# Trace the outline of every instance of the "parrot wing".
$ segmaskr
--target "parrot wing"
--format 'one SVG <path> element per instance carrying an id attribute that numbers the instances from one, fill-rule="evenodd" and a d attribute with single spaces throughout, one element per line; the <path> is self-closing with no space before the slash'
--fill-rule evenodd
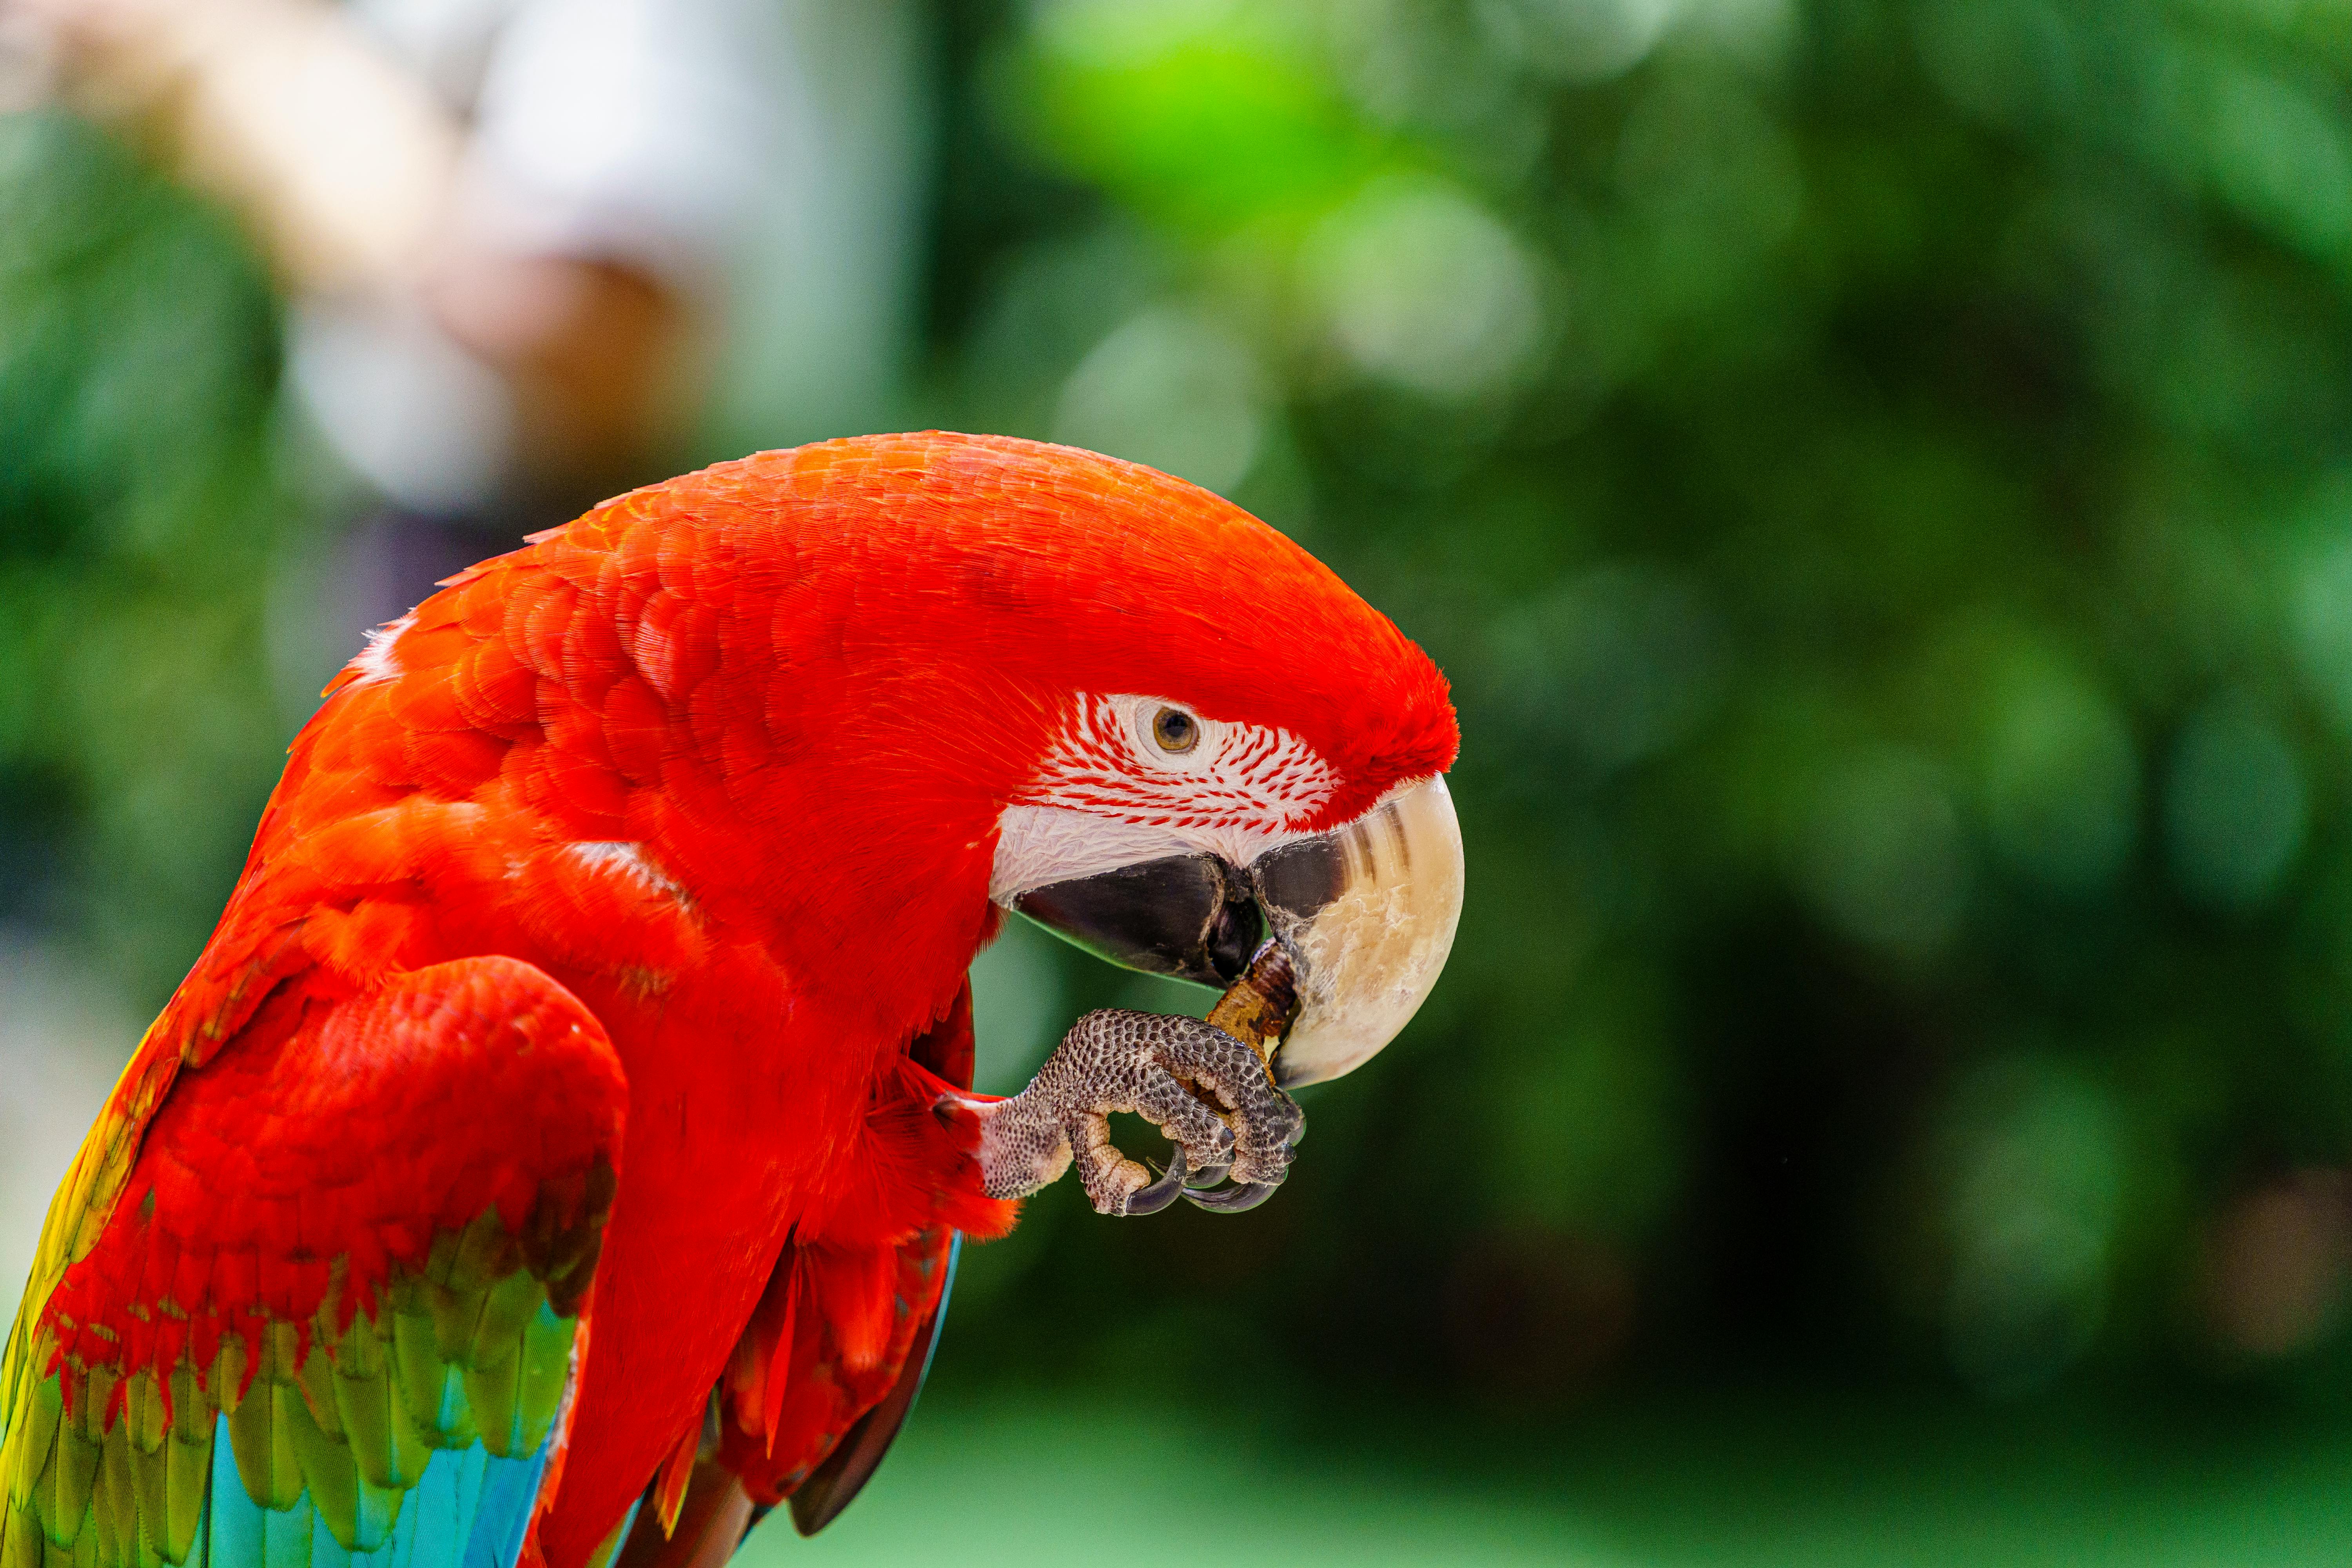
<path id="1" fill-rule="evenodd" d="M 753 1525 L 783 1500 L 800 1534 L 814 1535 L 852 1502 L 881 1462 L 914 1406 L 940 1339 L 965 1224 L 985 1236 L 1002 1234 L 1009 1217 L 1000 1205 L 971 1214 L 940 1213 L 932 1222 L 890 1244 L 849 1247 L 810 1237 L 787 1240 L 714 1396 L 709 1426 L 688 1434 L 649 1489 L 614 1568 L 723 1568 Z M 909 1142 L 938 1129 L 932 1104 L 940 1089 L 970 1089 L 975 1063 L 969 981 L 945 1017 L 907 1047 L 908 1091 L 887 1098 L 871 1123 L 878 1138 Z"/>
<path id="2" fill-rule="evenodd" d="M 626 1084 L 604 1028 L 572 994 L 528 963 L 484 956 L 405 972 L 358 992 L 318 971 L 265 963 L 215 1041 L 163 1019 L 142 1045 L 53 1204 L 0 1377 L 0 1568 L 511 1568 L 562 1464 L 574 1352 L 587 1337 L 593 1274 L 614 1192 Z"/>
<path id="3" fill-rule="evenodd" d="M 945 1321 L 962 1239 L 960 1231 L 943 1237 L 929 1232 L 901 1250 L 901 1272 L 911 1275 L 914 1288 L 900 1294 L 915 1298 L 908 1305 L 919 1309 L 927 1297 L 929 1310 L 913 1318 L 916 1326 L 896 1379 L 883 1400 L 862 1415 L 788 1499 L 794 1527 L 803 1536 L 814 1535 L 851 1503 L 880 1464 L 911 1411 L 928 1374 Z"/>
<path id="4" fill-rule="evenodd" d="M 939 1225 L 916 1234 L 891 1250 L 892 1315 L 905 1337 L 891 1336 L 895 1374 L 878 1402 L 867 1406 L 835 1440 L 831 1430 L 823 1435 L 833 1446 L 788 1498 L 794 1526 L 803 1536 L 813 1535 L 849 1506 L 880 1464 L 911 1411 L 928 1374 L 945 1321 L 962 1242 L 961 1233 Z M 971 988 L 968 977 L 947 1017 L 908 1047 L 911 1063 L 958 1089 L 969 1090 L 974 1078 L 976 1045 L 971 1016 Z M 824 1367 L 828 1379 L 853 1383 L 837 1364 Z M 786 1267 L 793 1249 L 787 1246 Z"/>
<path id="5" fill-rule="evenodd" d="M 627 1541 L 613 1568 L 723 1568 L 753 1527 L 782 1499 L 802 1535 L 814 1534 L 853 1501 L 895 1440 L 925 1380 L 943 1321 L 961 1234 L 943 1228 L 929 1230 L 879 1255 L 817 1254 L 788 1243 L 711 1408 L 717 1435 L 699 1427 L 661 1470 L 627 1523 Z M 866 1366 L 851 1367 L 823 1317 L 824 1297 L 862 1278 L 890 1280 L 883 1300 L 897 1326 L 880 1357 Z M 769 1444 L 754 1404 L 770 1397 L 779 1439 Z M 746 1368 L 756 1368 L 747 1387 L 740 1379 Z"/>

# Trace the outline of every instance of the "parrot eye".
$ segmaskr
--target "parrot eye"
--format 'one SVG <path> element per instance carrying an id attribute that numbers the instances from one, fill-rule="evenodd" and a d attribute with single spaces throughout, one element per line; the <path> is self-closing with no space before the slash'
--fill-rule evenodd
<path id="1" fill-rule="evenodd" d="M 1161 751 L 1172 754 L 1181 754 L 1191 752 L 1198 745 L 1201 736 L 1200 725 L 1193 716 L 1178 708 L 1161 707 L 1152 718 L 1150 732 L 1153 742 Z"/>

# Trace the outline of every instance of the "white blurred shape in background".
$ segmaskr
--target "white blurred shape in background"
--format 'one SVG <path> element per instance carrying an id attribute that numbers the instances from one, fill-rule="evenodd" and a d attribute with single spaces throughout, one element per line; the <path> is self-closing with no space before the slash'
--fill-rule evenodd
<path id="1" fill-rule="evenodd" d="M 630 266 L 692 301 L 700 328 L 688 378 L 709 384 L 699 404 L 708 438 L 730 452 L 887 424 L 908 356 L 921 154 L 929 132 L 913 80 L 921 49 L 917 9 L 904 1 L 761 0 L 359 0 L 354 13 L 376 41 L 469 127 L 455 201 L 470 241 L 516 255 L 564 257 Z M 303 402 L 339 454 L 387 499 L 430 512 L 480 506 L 511 480 L 516 437 L 511 394 L 495 372 L 438 325 L 421 300 L 399 294 L 333 293 L 297 300 L 291 366 Z"/>

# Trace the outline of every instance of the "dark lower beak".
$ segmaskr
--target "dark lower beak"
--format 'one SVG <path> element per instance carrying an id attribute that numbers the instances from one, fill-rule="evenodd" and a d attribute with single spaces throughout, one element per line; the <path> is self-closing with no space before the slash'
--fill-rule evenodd
<path id="1" fill-rule="evenodd" d="M 1081 948 L 1118 965 L 1223 989 L 1241 974 L 1264 936 L 1264 926 L 1247 875 L 1221 858 L 1204 854 L 1157 859 L 1033 889 L 1012 900 L 1013 908 Z"/>

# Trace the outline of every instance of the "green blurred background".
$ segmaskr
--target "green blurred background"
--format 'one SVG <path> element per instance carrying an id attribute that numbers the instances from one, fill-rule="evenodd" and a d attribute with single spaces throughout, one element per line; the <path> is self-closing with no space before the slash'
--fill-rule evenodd
<path id="1" fill-rule="evenodd" d="M 1455 685 L 1471 894 L 1452 967 L 1419 1021 L 1370 1067 L 1305 1096 L 1314 1135 L 1279 1199 L 1250 1215 L 1098 1221 L 1065 1183 L 1004 1242 L 969 1251 L 931 1394 L 869 1496 L 813 1546 L 764 1531 L 761 1559 L 1076 1563 L 1106 1551 L 1260 1562 L 2320 1563 L 2352 1556 L 2352 7 L 2336 0 L 1199 0 L 937 4 L 920 13 L 928 180 L 911 364 L 887 411 L 733 399 L 675 465 L 888 423 L 1049 437 L 1156 464 L 1230 495 L 1317 552 L 1435 656 Z M 235 225 L 92 128 L 47 110 L 0 118 L 0 1041 L 10 1268 L 109 1074 L 203 940 L 321 668 L 288 624 L 335 521 L 279 433 L 278 308 Z M 1016 930 L 979 967 L 984 1088 L 1013 1088 L 1081 1006 L 1194 1005 Z"/>

